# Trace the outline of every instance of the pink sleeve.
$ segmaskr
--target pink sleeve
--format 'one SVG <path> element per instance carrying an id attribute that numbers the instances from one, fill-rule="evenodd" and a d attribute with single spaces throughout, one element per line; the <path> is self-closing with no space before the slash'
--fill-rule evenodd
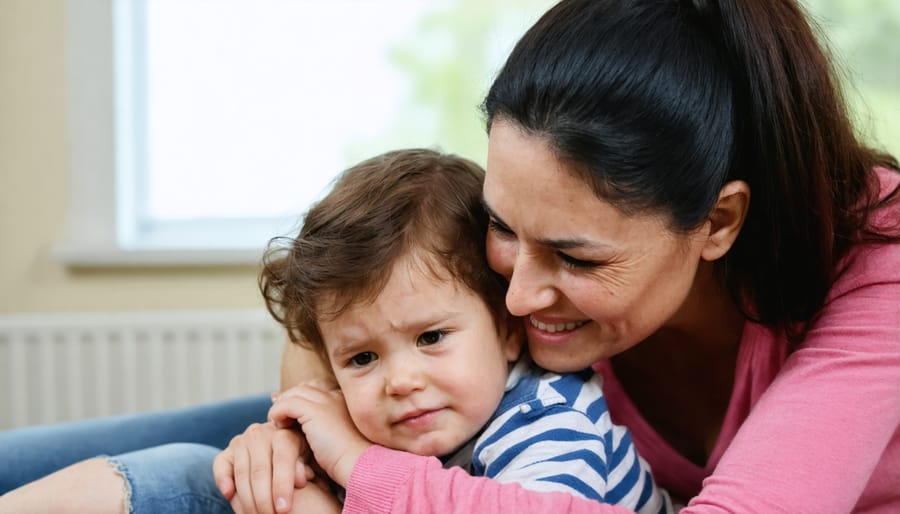
<path id="1" fill-rule="evenodd" d="M 702 492 L 680 514 L 723 512 L 851 512 L 868 486 L 894 497 L 896 472 L 880 475 L 876 469 L 889 444 L 900 445 L 900 370 L 900 244 L 856 250 L 841 273 L 822 312 L 799 349 L 791 354 L 780 373 L 758 402 L 734 438 L 711 477 L 704 480 Z"/>
<path id="2" fill-rule="evenodd" d="M 459 468 L 443 469 L 439 460 L 433 457 L 423 457 L 375 446 L 362 455 L 353 470 L 347 485 L 343 514 L 409 513 L 414 514 L 469 514 L 475 512 L 486 514 L 514 512 L 526 514 L 531 513 L 564 512 L 572 514 L 634 514 L 627 509 L 578 498 L 559 492 L 544 493 L 526 490 L 513 483 L 504 484 L 482 477 L 472 477 Z"/>

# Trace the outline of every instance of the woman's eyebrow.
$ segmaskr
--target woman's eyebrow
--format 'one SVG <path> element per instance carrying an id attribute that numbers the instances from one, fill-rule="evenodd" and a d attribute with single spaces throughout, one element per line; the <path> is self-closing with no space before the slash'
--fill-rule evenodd
<path id="1" fill-rule="evenodd" d="M 535 241 L 542 245 L 561 250 L 574 249 L 586 249 L 596 251 L 615 251 L 617 248 L 613 245 L 580 237 L 554 239 L 548 238 L 539 238 Z M 493 211 L 482 196 L 481 204 L 489 216 L 499 225 L 508 229 L 508 225 Z"/>
<path id="2" fill-rule="evenodd" d="M 481 204 L 484 210 L 485 210 L 489 217 L 493 219 L 501 225 L 506 226 L 506 225 L 498 215 L 491 208 L 482 194 L 481 199 Z"/>
<path id="3" fill-rule="evenodd" d="M 561 250 L 574 249 L 581 249 L 609 251 L 615 248 L 611 245 L 582 238 L 564 238 L 562 239 L 540 239 L 538 240 L 541 244 Z"/>

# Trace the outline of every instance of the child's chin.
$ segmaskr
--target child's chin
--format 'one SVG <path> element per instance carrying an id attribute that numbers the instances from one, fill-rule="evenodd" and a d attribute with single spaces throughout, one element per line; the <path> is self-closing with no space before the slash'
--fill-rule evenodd
<path id="1" fill-rule="evenodd" d="M 397 449 L 411 453 L 424 456 L 428 456 L 443 457 L 451 454 L 457 450 L 462 444 L 462 443 L 439 441 L 428 442 L 420 442 Z"/>

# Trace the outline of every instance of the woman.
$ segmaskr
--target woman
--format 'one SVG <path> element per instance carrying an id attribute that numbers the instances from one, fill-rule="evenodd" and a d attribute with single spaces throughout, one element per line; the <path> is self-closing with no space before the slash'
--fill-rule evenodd
<path id="1" fill-rule="evenodd" d="M 863 147 L 854 135 L 828 61 L 796 1 L 563 0 L 540 20 L 516 46 L 485 100 L 490 142 L 484 200 L 492 219 L 487 251 L 492 267 L 509 279 L 508 308 L 527 320 L 530 352 L 537 363 L 553 371 L 568 371 L 594 362 L 604 380 L 613 421 L 627 425 L 659 484 L 689 505 L 683 512 L 896 512 L 900 507 L 900 400 L 900 220 L 897 161 Z M 613 512 L 616 508 L 559 495 L 543 495 L 441 469 L 438 461 L 375 447 L 359 457 L 348 485 L 344 512 Z"/>
<path id="2" fill-rule="evenodd" d="M 486 248 L 491 266 L 509 280 L 507 307 L 527 320 L 529 349 L 536 363 L 559 373 L 592 364 L 603 375 L 613 420 L 628 426 L 659 484 L 688 504 L 683 513 L 736 512 L 899 512 L 900 504 L 900 211 L 896 160 L 863 147 L 854 135 L 828 61 L 796 2 L 564 0 L 550 11 L 519 41 L 484 101 L 490 139 L 484 200 L 492 222 Z M 615 508 L 558 496 L 542 495 L 440 469 L 439 462 L 377 447 L 361 455 L 350 478 L 344 512 L 612 512 Z"/>

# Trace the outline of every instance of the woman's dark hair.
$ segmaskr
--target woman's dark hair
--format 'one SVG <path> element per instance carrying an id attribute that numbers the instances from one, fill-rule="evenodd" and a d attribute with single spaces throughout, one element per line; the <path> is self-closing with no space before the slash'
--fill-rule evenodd
<path id="1" fill-rule="evenodd" d="M 307 211 L 298 236 L 272 239 L 264 258 L 259 284 L 268 309 L 275 319 L 286 327 L 290 339 L 324 353 L 319 321 L 339 315 L 354 304 L 374 300 L 386 284 L 398 259 L 409 255 L 437 280 L 451 280 L 471 290 L 483 300 L 491 312 L 498 329 L 506 318 L 504 281 L 487 266 L 485 248 L 488 219 L 481 202 L 484 173 L 482 168 L 470 160 L 425 149 L 412 149 L 388 152 L 364 161 L 343 172 L 336 180 L 328 194 Z"/>
<path id="2" fill-rule="evenodd" d="M 482 103 L 488 126 L 501 119 L 545 140 L 552 152 L 601 197 L 625 213 L 652 213 L 664 216 L 673 230 L 688 232 L 705 221 L 726 181 L 743 180 L 750 185 L 751 201 L 744 228 L 729 253 L 716 263 L 718 272 L 747 317 L 785 329 L 794 342 L 802 338 L 806 324 L 822 306 L 840 260 L 855 242 L 899 240 L 898 226 L 872 226 L 871 212 L 898 198 L 897 188 L 883 195 L 874 167 L 897 168 L 897 159 L 862 146 L 854 132 L 832 67 L 805 15 L 794 0 L 564 0 L 547 12 L 518 42 Z"/>

